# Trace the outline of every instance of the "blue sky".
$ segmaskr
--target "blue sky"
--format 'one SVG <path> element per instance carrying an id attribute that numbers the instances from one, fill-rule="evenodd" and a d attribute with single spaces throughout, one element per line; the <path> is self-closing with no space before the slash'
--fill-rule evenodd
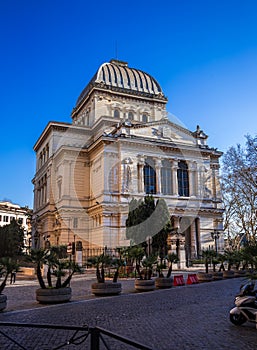
<path id="1" fill-rule="evenodd" d="M 112 0 L 92 2 L 81 0 L 0 0 L 1 59 L 0 72 L 1 125 L 0 134 L 0 199 L 9 199 L 16 203 L 33 207 L 33 187 L 31 181 L 35 173 L 35 158 L 33 146 L 48 122 L 53 120 L 69 122 L 71 112 L 80 93 L 102 63 L 117 58 L 128 62 L 130 66 L 147 72 L 157 79 L 169 101 L 167 107 L 168 111 L 176 116 L 189 129 L 194 131 L 197 124 L 209 135 L 209 145 L 224 151 L 236 143 L 245 144 L 245 134 L 256 135 L 257 99 L 257 0 L 187 0 L 133 1 L 125 2 Z"/>

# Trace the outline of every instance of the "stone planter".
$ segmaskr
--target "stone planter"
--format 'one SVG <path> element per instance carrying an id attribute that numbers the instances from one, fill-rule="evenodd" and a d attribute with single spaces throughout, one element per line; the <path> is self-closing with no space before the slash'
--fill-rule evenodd
<path id="1" fill-rule="evenodd" d="M 197 275 L 198 280 L 200 283 L 204 282 L 208 282 L 213 281 L 213 277 L 212 273 L 198 272 Z"/>
<path id="2" fill-rule="evenodd" d="M 213 280 L 222 280 L 223 278 L 223 272 L 222 271 L 220 272 L 214 272 L 212 273 L 213 277 Z"/>
<path id="3" fill-rule="evenodd" d="M 4 310 L 7 306 L 7 296 L 3 294 L 0 294 L 0 311 Z"/>
<path id="4" fill-rule="evenodd" d="M 121 293 L 122 289 L 121 283 L 117 282 L 108 282 L 100 283 L 96 282 L 91 285 L 91 290 L 94 295 L 99 296 L 117 295 Z"/>
<path id="5" fill-rule="evenodd" d="M 232 270 L 226 270 L 228 271 L 223 271 L 223 278 L 233 278 L 234 276 L 234 271 Z"/>
<path id="6" fill-rule="evenodd" d="M 159 289 L 171 288 L 173 284 L 173 278 L 169 277 L 171 278 L 163 277 L 159 277 L 155 279 L 155 287 Z"/>
<path id="7" fill-rule="evenodd" d="M 72 291 L 70 287 L 66 287 L 64 288 L 57 288 L 59 289 L 53 288 L 48 288 L 44 289 L 40 288 L 36 290 L 36 300 L 40 303 L 45 304 L 49 304 L 62 303 L 70 301 L 72 293 Z"/>
<path id="8" fill-rule="evenodd" d="M 246 275 L 246 271 L 244 270 L 234 270 L 234 277 L 244 277 Z"/>
<path id="9" fill-rule="evenodd" d="M 149 280 L 144 280 L 136 279 L 134 285 L 136 290 L 141 292 L 150 291 L 154 290 L 155 288 L 155 281 L 151 279 Z"/>

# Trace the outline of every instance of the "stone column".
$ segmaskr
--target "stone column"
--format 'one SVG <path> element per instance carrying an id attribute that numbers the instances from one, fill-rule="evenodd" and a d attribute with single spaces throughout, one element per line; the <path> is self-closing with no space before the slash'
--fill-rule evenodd
<path id="1" fill-rule="evenodd" d="M 178 182 L 177 175 L 178 165 L 178 161 L 179 160 L 175 159 L 173 160 L 172 161 L 172 195 L 178 196 Z"/>
<path id="2" fill-rule="evenodd" d="M 204 166 L 201 166 L 199 169 L 198 173 L 199 179 L 199 196 L 202 198 L 204 198 L 205 194 L 205 174 L 206 170 Z"/>
<path id="3" fill-rule="evenodd" d="M 145 163 L 145 158 L 143 156 L 139 156 L 138 159 L 138 191 L 139 193 L 144 192 L 144 175 L 143 170 Z"/>
<path id="4" fill-rule="evenodd" d="M 129 192 L 130 188 L 131 180 L 131 164 L 132 162 L 130 158 L 125 158 L 123 162 L 123 172 L 122 187 L 122 191 L 125 192 Z"/>
<path id="5" fill-rule="evenodd" d="M 50 190 L 51 178 L 51 174 L 50 169 L 48 169 L 46 175 L 46 202 L 49 202 L 50 198 Z"/>
<path id="6" fill-rule="evenodd" d="M 161 159 L 155 159 L 155 163 L 156 179 L 156 193 L 159 194 L 162 192 L 161 183 L 161 168 L 162 162 L 161 164 Z"/>
<path id="7" fill-rule="evenodd" d="M 195 220 L 193 220 L 190 226 L 191 245 L 191 255 L 192 259 L 195 259 L 197 256 L 196 238 L 196 233 Z"/>
<path id="8" fill-rule="evenodd" d="M 212 195 L 213 199 L 216 199 L 217 197 L 217 187 L 216 170 L 218 169 L 218 165 L 214 164 L 211 164 L 210 167 L 211 167 L 212 181 Z"/>
<path id="9" fill-rule="evenodd" d="M 70 196 L 70 192 L 71 170 L 71 162 L 68 160 L 64 160 L 63 163 L 63 169 L 64 167 L 63 174 L 64 174 L 63 179 L 63 196 Z M 60 175 L 59 173 L 58 175 Z"/>
<path id="10" fill-rule="evenodd" d="M 196 178 L 197 180 L 196 163 L 197 162 L 189 162 L 189 195 L 191 196 L 195 196 L 197 195 L 196 182 L 197 184 Z"/>

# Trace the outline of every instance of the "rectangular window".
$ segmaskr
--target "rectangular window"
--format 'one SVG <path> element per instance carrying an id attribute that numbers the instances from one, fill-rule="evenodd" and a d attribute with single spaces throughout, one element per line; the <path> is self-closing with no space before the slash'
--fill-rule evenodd
<path id="1" fill-rule="evenodd" d="M 0 215 L 0 221 L 2 221 L 2 215 Z"/>
<path id="2" fill-rule="evenodd" d="M 21 225 L 23 225 L 23 218 L 18 218 L 18 223 Z"/>
<path id="3" fill-rule="evenodd" d="M 171 168 L 162 168 L 161 171 L 161 176 L 162 192 L 165 196 L 166 195 L 172 194 L 172 180 L 171 176 L 172 176 L 171 172 Z"/>
<path id="4" fill-rule="evenodd" d="M 188 176 L 187 171 L 181 170 L 179 168 L 178 173 L 178 188 L 179 196 L 189 197 L 189 187 Z"/>
<path id="5" fill-rule="evenodd" d="M 179 161 L 178 166 L 177 174 L 178 184 L 178 192 L 179 196 L 189 197 L 189 184 L 188 169 L 187 165 L 185 161 Z"/>
<path id="6" fill-rule="evenodd" d="M 78 218 L 74 218 L 73 221 L 73 228 L 78 228 Z"/>
<path id="7" fill-rule="evenodd" d="M 9 221 L 9 217 L 7 216 L 3 216 L 3 222 L 7 222 L 8 224 Z"/>
<path id="8" fill-rule="evenodd" d="M 156 176 L 155 169 L 150 166 L 151 165 L 146 164 L 144 167 L 144 181 L 145 193 L 148 194 L 156 194 Z"/>

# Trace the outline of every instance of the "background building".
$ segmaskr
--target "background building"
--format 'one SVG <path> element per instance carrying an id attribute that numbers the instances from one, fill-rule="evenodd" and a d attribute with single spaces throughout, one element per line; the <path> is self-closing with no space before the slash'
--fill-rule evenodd
<path id="1" fill-rule="evenodd" d="M 170 211 L 173 227 L 169 240 L 171 250 L 179 252 L 181 261 L 188 264 L 191 259 L 198 257 L 201 249 L 213 247 L 217 244 L 218 250 L 223 250 L 223 235 L 219 234 L 219 239 L 214 240 L 212 233 L 223 232 L 222 212 L 219 182 L 219 159 L 222 153 L 207 145 L 207 136 L 197 125 L 196 130 L 192 132 L 168 119 L 166 108 L 167 99 L 157 81 L 147 73 L 128 67 L 126 62 L 113 60 L 100 66 L 96 73 L 80 95 L 71 115 L 72 123 L 49 122 L 34 146 L 37 160 L 34 181 L 33 245 L 40 247 L 50 243 L 55 245 L 75 243 L 78 255 L 83 248 L 83 257 L 98 254 L 104 250 L 110 252 L 117 247 L 126 246 L 130 244 L 125 235 L 125 223 L 128 213 L 128 203 L 133 197 L 139 199 L 150 193 L 157 199 L 164 198 Z M 149 232 L 150 236 L 156 233 Z"/>
<path id="2" fill-rule="evenodd" d="M 10 224 L 12 220 L 15 220 L 19 222 L 22 226 L 24 230 L 24 243 L 25 249 L 27 252 L 30 248 L 31 244 L 31 222 L 32 210 L 27 207 L 21 207 L 8 201 L 0 201 L 0 225 L 1 227 Z"/>

